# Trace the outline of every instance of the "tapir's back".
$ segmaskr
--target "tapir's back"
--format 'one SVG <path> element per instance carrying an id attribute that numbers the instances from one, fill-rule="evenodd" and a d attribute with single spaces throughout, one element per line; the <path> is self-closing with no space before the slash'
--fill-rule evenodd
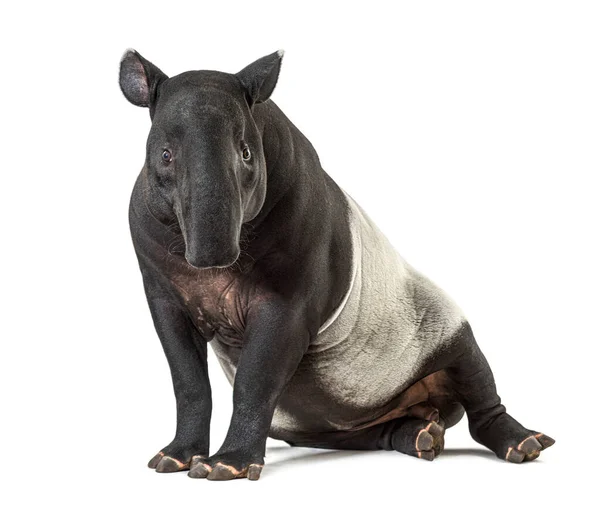
<path id="1" fill-rule="evenodd" d="M 436 351 L 447 345 L 464 320 L 460 310 L 438 287 L 407 264 L 359 206 L 348 195 L 348 217 L 353 239 L 353 274 L 350 289 L 340 307 L 322 327 L 282 397 L 274 416 L 272 427 L 273 435 L 287 436 L 291 433 L 351 429 L 379 418 L 395 407 L 401 394 L 412 384 L 421 378 Z"/>

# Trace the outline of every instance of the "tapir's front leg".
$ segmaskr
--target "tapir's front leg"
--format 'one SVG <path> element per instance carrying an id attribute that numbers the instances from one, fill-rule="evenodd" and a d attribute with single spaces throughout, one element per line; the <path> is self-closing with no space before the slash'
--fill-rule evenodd
<path id="1" fill-rule="evenodd" d="M 176 399 L 177 413 L 177 422 L 176 435 L 172 442 L 160 451 L 147 465 L 159 472 L 172 472 L 188 469 L 193 455 L 208 455 L 209 447 L 210 421 L 212 406 L 210 385 L 208 375 L 206 342 L 193 327 L 189 318 L 177 303 L 164 296 L 157 298 L 155 293 L 147 285 L 148 301 L 154 322 L 170 367 Z"/>
<path id="2" fill-rule="evenodd" d="M 242 477 L 257 480 L 263 467 L 266 441 L 277 402 L 286 385 L 294 374 L 309 344 L 309 330 L 302 312 L 269 300 L 250 310 L 248 315 L 243 345 L 234 382 L 233 415 L 227 435 L 219 451 L 208 459 L 194 458 L 189 476 L 197 478 L 207 478 L 213 480 L 225 480 Z"/>

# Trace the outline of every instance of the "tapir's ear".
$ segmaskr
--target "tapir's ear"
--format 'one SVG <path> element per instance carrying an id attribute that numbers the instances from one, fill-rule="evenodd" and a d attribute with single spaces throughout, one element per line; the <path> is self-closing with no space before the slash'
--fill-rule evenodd
<path id="1" fill-rule="evenodd" d="M 259 59 L 238 72 L 237 76 L 246 90 L 251 105 L 255 103 L 265 102 L 271 95 L 277 82 L 281 66 L 282 59 L 284 53 L 282 49 L 276 52 Z"/>
<path id="2" fill-rule="evenodd" d="M 133 49 L 126 51 L 121 60 L 119 81 L 121 89 L 126 98 L 134 105 L 142 107 L 150 107 L 153 103 L 158 85 L 168 78 L 160 69 L 144 58 Z"/>

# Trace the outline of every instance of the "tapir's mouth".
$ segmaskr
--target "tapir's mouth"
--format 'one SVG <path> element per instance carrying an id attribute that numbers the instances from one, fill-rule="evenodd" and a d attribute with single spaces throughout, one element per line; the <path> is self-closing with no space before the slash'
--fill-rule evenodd
<path id="1" fill-rule="evenodd" d="M 185 257 L 188 264 L 193 268 L 201 270 L 226 268 L 232 266 L 238 260 L 240 253 L 239 245 L 235 248 L 231 248 L 231 251 L 225 252 L 222 251 L 215 255 L 207 252 L 202 252 L 193 254 L 189 252 L 188 248 L 186 247 Z"/>
<path id="2" fill-rule="evenodd" d="M 240 231 L 236 230 L 218 233 L 213 231 L 214 227 L 185 226 L 187 225 L 185 220 L 179 219 L 180 227 L 182 232 L 185 249 L 184 255 L 187 262 L 190 266 L 196 269 L 209 269 L 226 268 L 234 264 L 238 259 L 240 255 Z"/>

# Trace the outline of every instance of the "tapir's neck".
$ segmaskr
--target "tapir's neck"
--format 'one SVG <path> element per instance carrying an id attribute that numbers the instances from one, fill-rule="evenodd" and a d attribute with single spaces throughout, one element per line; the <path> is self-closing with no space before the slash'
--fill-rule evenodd
<path id="1" fill-rule="evenodd" d="M 257 217 L 248 224 L 252 230 L 251 239 L 246 246 L 246 256 L 258 261 L 258 270 L 279 293 L 302 294 L 302 303 L 314 309 L 313 313 L 319 326 L 329 317 L 344 297 L 350 285 L 352 269 L 352 242 L 348 216 L 348 203 L 344 193 L 322 168 L 316 152 L 310 142 L 292 123 L 273 102 L 268 101 L 255 107 L 254 117 L 262 136 L 267 169 L 267 191 L 265 203 Z"/>
<path id="2" fill-rule="evenodd" d="M 257 125 L 263 136 L 263 145 L 267 169 L 267 192 L 265 202 L 260 213 L 251 223 L 255 227 L 262 223 L 273 213 L 278 213 L 282 207 L 296 219 L 302 222 L 302 226 L 306 226 L 308 221 L 323 219 L 316 211 L 327 201 L 336 200 L 327 198 L 332 191 L 341 193 L 337 186 L 322 169 L 317 153 L 309 141 L 271 100 L 255 106 L 254 115 Z M 343 212 L 338 215 L 343 218 Z"/>
<path id="3" fill-rule="evenodd" d="M 258 215 L 250 224 L 254 227 L 261 225 L 279 201 L 290 190 L 297 175 L 297 170 L 293 161 L 293 147 L 296 140 L 289 127 L 291 123 L 279 108 L 272 101 L 254 105 L 253 115 L 258 128 L 261 133 L 267 171 L 267 191 L 264 204 Z"/>

